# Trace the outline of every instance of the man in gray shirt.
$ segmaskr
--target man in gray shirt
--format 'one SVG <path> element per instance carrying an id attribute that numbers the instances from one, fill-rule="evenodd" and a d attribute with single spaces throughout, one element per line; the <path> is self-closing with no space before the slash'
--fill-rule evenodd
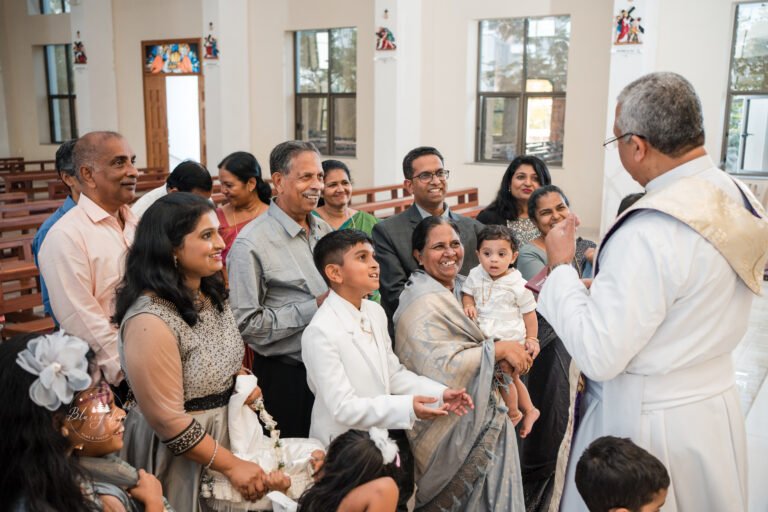
<path id="1" fill-rule="evenodd" d="M 241 231 L 232 246 L 227 258 L 231 307 L 243 338 L 255 351 L 253 370 L 263 391 L 266 409 L 274 416 L 283 437 L 308 437 L 314 398 L 307 385 L 306 371 L 301 359 L 301 338 L 303 331 L 328 294 L 328 288 L 314 265 L 312 252 L 318 240 L 333 229 L 311 212 L 316 206 L 323 189 L 323 174 L 319 152 L 311 142 L 289 141 L 277 145 L 270 154 L 270 168 L 277 193 L 266 213 L 255 219 Z"/>

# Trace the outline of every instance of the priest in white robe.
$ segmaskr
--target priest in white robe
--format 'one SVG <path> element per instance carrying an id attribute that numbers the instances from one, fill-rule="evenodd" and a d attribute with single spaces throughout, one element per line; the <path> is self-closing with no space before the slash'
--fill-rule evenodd
<path id="1" fill-rule="evenodd" d="M 731 353 L 745 334 L 753 295 L 761 292 L 761 279 L 768 247 L 768 226 L 763 209 L 745 187 L 717 168 L 706 152 L 700 102 L 690 83 L 675 73 L 656 73 L 644 76 L 627 86 L 618 97 L 614 133 L 623 167 L 646 189 L 647 195 L 617 219 L 600 246 L 596 261 L 596 276 L 588 289 L 569 264 L 573 257 L 576 220 L 572 217 L 552 228 L 546 240 L 550 273 L 539 296 L 539 310 L 559 335 L 586 380 L 581 419 L 574 441 L 560 510 L 571 512 L 587 510 L 574 484 L 575 463 L 592 440 L 605 435 L 628 437 L 660 459 L 670 472 L 671 484 L 663 511 L 741 511 L 747 509 L 747 467 L 745 427 L 735 382 Z"/>

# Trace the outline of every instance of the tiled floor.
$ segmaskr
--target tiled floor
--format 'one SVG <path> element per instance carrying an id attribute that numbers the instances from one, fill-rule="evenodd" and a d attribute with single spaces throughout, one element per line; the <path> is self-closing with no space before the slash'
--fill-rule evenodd
<path id="1" fill-rule="evenodd" d="M 737 385 L 740 391 L 743 410 L 745 411 L 749 461 L 749 479 L 750 511 L 759 512 L 768 511 L 768 444 L 768 380 L 766 376 L 768 372 L 768 283 L 763 283 L 763 297 L 756 297 L 753 304 L 748 331 L 734 354 Z"/>

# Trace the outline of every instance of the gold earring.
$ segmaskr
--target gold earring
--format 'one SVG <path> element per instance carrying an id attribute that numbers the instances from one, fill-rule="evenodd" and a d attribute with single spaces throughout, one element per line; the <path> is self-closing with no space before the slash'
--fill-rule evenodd
<path id="1" fill-rule="evenodd" d="M 61 435 L 66 438 L 67 437 L 69 436 L 69 432 L 67 428 L 64 426 L 62 426 L 60 430 Z"/>

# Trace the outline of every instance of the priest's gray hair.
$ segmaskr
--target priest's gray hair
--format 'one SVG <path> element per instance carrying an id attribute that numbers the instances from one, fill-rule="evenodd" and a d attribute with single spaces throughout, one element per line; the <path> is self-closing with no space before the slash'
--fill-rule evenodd
<path id="1" fill-rule="evenodd" d="M 657 72 L 642 76 L 625 87 L 618 96 L 619 112 L 616 122 L 620 134 L 630 133 L 643 136 L 651 146 L 667 156 L 677 157 L 692 149 L 704 145 L 705 138 L 701 103 L 692 85 L 681 75 L 670 72 Z"/>

